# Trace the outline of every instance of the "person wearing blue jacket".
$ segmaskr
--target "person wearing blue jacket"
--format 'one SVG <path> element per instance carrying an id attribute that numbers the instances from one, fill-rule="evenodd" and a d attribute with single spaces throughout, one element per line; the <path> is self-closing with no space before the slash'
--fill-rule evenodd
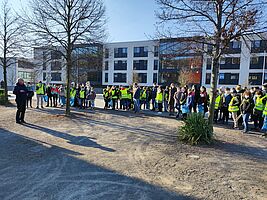
<path id="1" fill-rule="evenodd" d="M 24 119 L 25 117 L 26 108 L 27 100 L 27 95 L 28 91 L 23 79 L 19 78 L 17 83 L 13 91 L 13 94 L 17 95 L 16 96 L 17 109 L 16 116 L 16 123 L 20 124 L 25 123 L 26 123 Z"/>

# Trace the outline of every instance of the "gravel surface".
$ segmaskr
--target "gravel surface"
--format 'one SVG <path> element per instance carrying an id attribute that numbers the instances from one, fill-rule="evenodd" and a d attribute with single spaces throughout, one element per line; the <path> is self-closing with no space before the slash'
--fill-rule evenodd
<path id="1" fill-rule="evenodd" d="M 136 200 L 179 199 L 246 199 L 250 200 L 257 199 L 267 199 L 267 140 L 257 135 L 243 135 L 238 131 L 219 127 L 215 128 L 216 136 L 216 142 L 210 146 L 192 147 L 178 142 L 176 130 L 183 123 L 172 119 L 141 114 L 136 115 L 129 112 L 105 111 L 99 109 L 95 111 L 82 111 L 74 110 L 71 118 L 66 118 L 62 109 L 48 108 L 40 110 L 34 109 L 28 109 L 26 117 L 27 125 L 16 125 L 14 119 L 15 107 L 0 107 L 0 199 L 8 200 L 15 199 L 90 199 L 127 200 L 132 199 Z"/>

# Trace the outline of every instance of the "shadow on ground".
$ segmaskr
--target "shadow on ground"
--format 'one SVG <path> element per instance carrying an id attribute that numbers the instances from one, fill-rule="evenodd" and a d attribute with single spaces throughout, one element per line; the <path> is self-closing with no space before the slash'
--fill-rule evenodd
<path id="1" fill-rule="evenodd" d="M 76 158 L 80 154 L 76 152 L 27 137 L 22 136 L 4 129 L 0 127 L 0 181 L 0 199 L 6 200 L 13 199 L 74 199 L 97 200 L 101 199 L 116 200 L 120 199 L 135 200 L 143 199 L 146 200 L 158 200 L 169 199 L 167 200 L 194 199 L 184 195 L 171 192 L 164 189 L 158 186 L 147 183 L 141 180 L 122 175 L 116 172 Z M 56 136 L 60 134 L 38 127 L 37 128 L 43 131 L 48 131 Z"/>

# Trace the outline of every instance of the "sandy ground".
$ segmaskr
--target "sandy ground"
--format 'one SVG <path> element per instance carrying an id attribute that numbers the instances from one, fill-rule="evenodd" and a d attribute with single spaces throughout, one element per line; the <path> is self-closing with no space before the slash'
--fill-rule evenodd
<path id="1" fill-rule="evenodd" d="M 192 147 L 178 142 L 176 131 L 183 122 L 157 116 L 150 116 L 142 114 L 136 115 L 132 113 L 100 110 L 92 111 L 82 111 L 74 110 L 71 118 L 64 117 L 64 110 L 60 109 L 48 108 L 42 110 L 28 109 L 26 120 L 28 124 L 23 126 L 15 124 L 14 115 L 16 107 L 0 107 L 0 199 L 8 200 L 19 199 L 97 199 L 120 200 L 194 199 L 246 199 L 250 200 L 257 199 L 267 199 L 267 140 L 257 135 L 243 135 L 237 131 L 219 127 L 215 128 L 216 136 L 216 142 L 210 146 Z"/>

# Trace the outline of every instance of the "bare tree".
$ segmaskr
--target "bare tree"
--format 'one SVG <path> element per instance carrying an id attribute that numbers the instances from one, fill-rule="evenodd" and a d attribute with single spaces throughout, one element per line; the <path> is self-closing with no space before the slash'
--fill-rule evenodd
<path id="1" fill-rule="evenodd" d="M 209 110 L 209 123 L 213 124 L 215 100 L 215 95 L 217 88 L 219 69 L 219 61 L 221 56 L 228 47 L 232 40 L 239 40 L 240 38 L 252 33 L 257 33 L 266 29 L 266 25 L 263 20 L 266 20 L 266 6 L 267 2 L 264 0 L 156 0 L 160 8 L 157 14 L 159 21 L 158 28 L 164 30 L 168 37 L 174 34 L 177 36 L 203 36 L 203 38 L 199 40 L 194 40 L 199 37 L 191 37 L 194 41 L 206 44 L 209 48 L 204 48 L 205 52 L 209 54 L 212 58 L 211 91 L 211 102 Z"/>
<path id="2" fill-rule="evenodd" d="M 17 22 L 19 22 L 18 17 L 11 9 L 8 4 L 8 0 L 5 0 L 1 6 L 0 21 L 0 48 L 1 54 L 0 59 L 0 63 L 3 67 L 4 85 L 4 93 L 5 97 L 4 100 L 5 104 L 8 103 L 8 99 L 7 72 L 7 68 L 12 65 L 16 64 L 17 63 L 13 62 L 21 49 L 20 44 L 22 40 L 21 37 L 23 35 L 22 30 L 21 24 Z"/>
<path id="3" fill-rule="evenodd" d="M 104 27 L 105 23 L 105 8 L 102 0 L 33 0 L 29 3 L 32 10 L 32 15 L 24 17 L 24 21 L 28 24 L 28 29 L 36 35 L 35 41 L 41 42 L 43 46 L 58 46 L 62 48 L 63 57 L 65 58 L 67 71 L 67 96 L 66 115 L 70 116 L 70 92 L 71 70 L 73 64 L 72 55 L 75 44 L 96 42 L 102 39 L 105 35 Z"/>

